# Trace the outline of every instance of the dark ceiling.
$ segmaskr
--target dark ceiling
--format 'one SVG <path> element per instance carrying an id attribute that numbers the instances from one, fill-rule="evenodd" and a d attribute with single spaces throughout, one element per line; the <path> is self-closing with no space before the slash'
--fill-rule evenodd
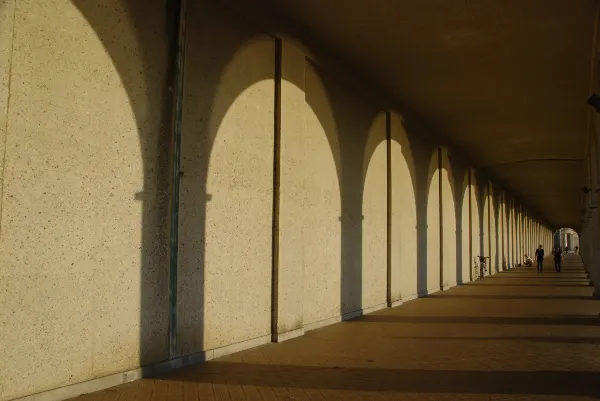
<path id="1" fill-rule="evenodd" d="M 590 72 L 597 1 L 589 0 L 266 0 L 262 2 L 315 38 L 391 94 L 445 138 L 487 170 L 515 195 L 553 225 L 577 227 L 580 219 L 580 202 L 584 177 L 584 160 L 588 113 L 586 102 L 590 86 Z"/>

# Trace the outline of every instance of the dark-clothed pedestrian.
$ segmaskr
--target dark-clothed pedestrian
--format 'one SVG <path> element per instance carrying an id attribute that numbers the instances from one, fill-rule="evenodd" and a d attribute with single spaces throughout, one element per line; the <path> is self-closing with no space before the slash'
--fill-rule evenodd
<path id="1" fill-rule="evenodd" d="M 535 256 L 537 263 L 537 271 L 541 273 L 543 268 L 544 253 L 543 246 L 541 245 L 539 245 L 537 250 L 536 251 Z"/>
<path id="2" fill-rule="evenodd" d="M 561 249 L 558 247 L 557 246 L 554 250 L 553 255 L 554 253 L 554 262 L 555 270 L 558 272 L 562 271 L 561 270 L 561 266 L 563 258 L 563 255 Z"/>

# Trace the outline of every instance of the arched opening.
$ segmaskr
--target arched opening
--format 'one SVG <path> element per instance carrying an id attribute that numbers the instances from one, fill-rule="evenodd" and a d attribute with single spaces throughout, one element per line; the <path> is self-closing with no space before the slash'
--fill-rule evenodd
<path id="1" fill-rule="evenodd" d="M 579 254 L 580 246 L 580 238 L 578 232 L 571 228 L 566 227 L 555 230 L 553 233 L 553 241 L 552 248 L 560 248 L 564 252 L 570 254 Z"/>

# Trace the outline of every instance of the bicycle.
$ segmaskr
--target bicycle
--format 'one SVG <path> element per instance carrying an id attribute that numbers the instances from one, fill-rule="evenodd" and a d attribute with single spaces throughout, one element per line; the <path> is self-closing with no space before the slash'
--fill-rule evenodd
<path id="1" fill-rule="evenodd" d="M 474 261 L 473 274 L 473 279 L 476 280 L 483 280 L 487 271 L 487 266 L 486 259 L 489 259 L 489 257 L 477 256 Z"/>

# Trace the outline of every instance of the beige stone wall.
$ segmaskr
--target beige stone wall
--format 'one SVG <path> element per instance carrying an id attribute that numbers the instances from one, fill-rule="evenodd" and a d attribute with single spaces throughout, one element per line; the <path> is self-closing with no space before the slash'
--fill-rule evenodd
<path id="1" fill-rule="evenodd" d="M 363 158 L 362 240 L 362 293 L 361 308 L 363 309 L 385 304 L 387 296 L 387 153 L 386 130 L 386 113 L 379 113 L 374 120 L 369 130 Z"/>
<path id="2" fill-rule="evenodd" d="M 442 148 L 442 165 L 440 171 L 442 175 L 442 182 L 441 186 L 442 196 L 442 211 L 443 243 L 443 287 L 445 288 L 457 285 L 457 239 L 456 210 L 456 200 L 454 190 L 454 175 L 447 149 Z"/>
<path id="3" fill-rule="evenodd" d="M 472 170 L 471 175 L 471 229 L 472 251 L 471 269 L 474 265 L 475 258 L 482 255 L 481 236 L 481 225 L 480 201 L 481 203 L 478 185 L 474 170 Z"/>
<path id="4" fill-rule="evenodd" d="M 188 39 L 186 53 L 185 105 L 182 140 L 182 169 L 184 173 L 181 186 L 180 227 L 180 259 L 178 277 L 178 353 L 182 355 L 216 348 L 270 335 L 273 181 L 275 43 L 273 39 L 254 30 L 211 2 L 191 2 L 188 11 Z"/>
<path id="5" fill-rule="evenodd" d="M 304 212 L 303 226 L 297 228 L 303 230 L 304 240 L 304 264 L 303 297 L 304 323 L 309 324 L 339 315 L 341 310 L 342 228 L 341 222 L 342 212 L 342 203 L 340 191 L 340 176 L 341 166 L 339 137 L 337 124 L 333 117 L 332 106 L 328 93 L 313 63 L 307 63 L 305 78 L 305 113 L 306 119 L 304 136 L 305 162 L 301 165 L 304 171 L 303 177 L 306 201 Z"/>
<path id="6" fill-rule="evenodd" d="M 55 0 L 40 1 L 20 0 L 15 3 L 14 42 L 10 33 L 11 4 L 3 2 L 0 25 L 0 103 L 6 102 L 6 48 L 11 46 L 10 102 L 8 106 L 0 249 L 0 400 L 63 386 L 165 359 L 166 355 L 167 303 L 164 224 L 165 212 L 161 140 L 165 58 L 164 39 L 158 31 L 146 27 L 162 24 L 162 2 L 145 2 L 143 21 L 134 21 L 136 13 L 119 1 L 91 1 L 81 4 Z"/>
<path id="7" fill-rule="evenodd" d="M 417 213 L 415 187 L 415 169 L 411 146 L 404 128 L 402 118 L 400 114 L 393 112 L 391 116 L 391 206 L 391 291 L 392 301 L 398 301 L 404 298 L 412 298 L 417 296 Z"/>
<path id="8" fill-rule="evenodd" d="M 491 201 L 488 190 L 487 182 L 483 181 L 481 185 L 482 197 L 483 201 L 482 216 L 481 215 L 482 221 L 482 256 L 490 257 L 491 247 L 491 241 L 490 237 L 491 231 L 490 227 L 491 215 Z M 491 274 L 491 258 L 486 261 L 488 270 L 487 275 Z"/>
<path id="9" fill-rule="evenodd" d="M 285 38 L 282 43 L 281 118 L 280 175 L 279 243 L 277 333 L 285 333 L 302 328 L 304 324 L 303 300 L 304 296 L 304 265 L 307 242 L 310 238 L 310 232 L 305 233 L 306 221 L 310 221 L 305 212 L 309 199 L 307 195 L 311 186 L 307 176 L 298 172 L 311 167 L 310 159 L 307 149 L 310 145 L 305 136 L 308 109 L 305 105 L 305 90 L 306 56 L 297 43 Z"/>
<path id="10" fill-rule="evenodd" d="M 15 9 L 15 0 L 2 0 L 0 3 L 0 177 L 3 177 L 6 136 L 6 130 L 9 94 L 10 72 L 12 53 L 13 21 Z M 3 194 L 1 182 L 0 180 L 0 231 L 1 229 L 1 219 Z"/>
<path id="11" fill-rule="evenodd" d="M 499 253 L 498 246 L 498 226 L 496 210 L 496 200 L 494 187 L 490 182 L 490 196 L 489 200 L 490 214 L 490 254 L 489 252 L 490 260 L 490 273 L 494 273 L 498 272 L 498 263 L 497 258 Z"/>
<path id="12" fill-rule="evenodd" d="M 461 236 L 462 240 L 461 244 L 462 250 L 462 282 L 465 283 L 470 281 L 471 277 L 471 271 L 473 263 L 473 259 L 470 254 L 470 236 L 471 230 L 469 217 L 471 212 L 469 206 L 469 192 L 468 177 L 469 171 L 467 170 L 463 179 L 462 196 L 462 211 L 461 215 L 462 219 L 462 231 Z"/>
<path id="13" fill-rule="evenodd" d="M 440 208 L 440 201 L 439 197 L 440 187 L 439 181 L 440 169 L 438 165 L 438 151 L 436 150 L 432 154 L 429 166 L 429 174 L 430 180 L 427 201 L 427 268 L 426 281 L 427 285 L 426 289 L 427 293 L 435 292 L 440 290 Z"/>

